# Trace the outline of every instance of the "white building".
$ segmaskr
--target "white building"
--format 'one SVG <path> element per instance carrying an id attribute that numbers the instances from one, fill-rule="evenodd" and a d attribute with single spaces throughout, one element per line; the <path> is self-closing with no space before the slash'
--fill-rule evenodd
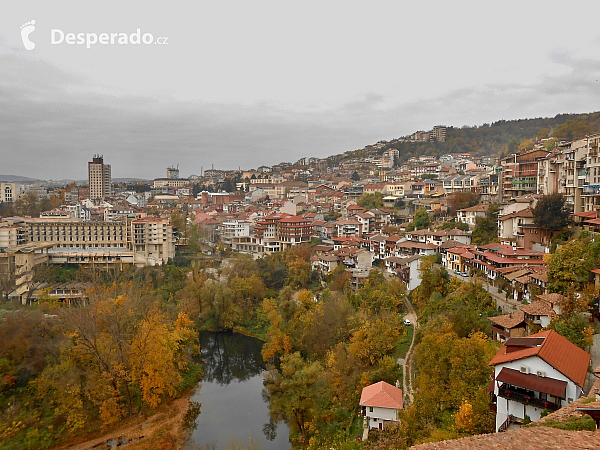
<path id="1" fill-rule="evenodd" d="M 21 193 L 25 192 L 25 187 L 22 183 L 6 182 L 0 182 L 0 203 L 12 203 L 17 200 Z"/>
<path id="2" fill-rule="evenodd" d="M 362 391 L 360 400 L 360 404 L 365 423 L 365 428 L 372 429 L 383 429 L 386 423 L 395 422 L 399 422 L 398 413 L 403 407 L 403 403 L 402 390 L 383 381 L 365 387 Z"/>
<path id="3" fill-rule="evenodd" d="M 525 337 L 509 338 L 488 365 L 494 366 L 494 397 L 496 404 L 496 432 L 504 431 L 510 427 L 519 427 L 527 416 L 533 421 L 539 420 L 544 410 L 552 412 L 574 401 L 584 394 L 583 389 L 591 356 L 588 353 L 573 344 L 552 329 Z"/>
<path id="4" fill-rule="evenodd" d="M 398 276 L 406 286 L 407 290 L 411 291 L 420 285 L 421 281 L 419 269 L 421 255 L 413 255 L 415 256 L 403 257 L 392 256 L 385 259 L 385 265 L 388 272 Z"/>

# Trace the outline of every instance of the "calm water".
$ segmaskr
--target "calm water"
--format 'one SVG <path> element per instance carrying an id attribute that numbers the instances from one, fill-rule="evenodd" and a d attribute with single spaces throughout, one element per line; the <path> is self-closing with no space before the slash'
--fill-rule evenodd
<path id="1" fill-rule="evenodd" d="M 226 450 L 231 442 L 245 446 L 249 446 L 250 440 L 262 449 L 283 450 L 290 449 L 289 430 L 285 423 L 271 424 L 269 420 L 268 404 L 262 398 L 264 364 L 261 355 L 262 341 L 249 337 L 232 333 L 216 333 L 202 332 L 200 336 L 202 355 L 204 362 L 204 377 L 198 390 L 191 400 L 201 403 L 201 412 L 196 421 L 197 427 L 193 432 L 190 441 L 201 446 L 216 444 L 217 449 Z"/>

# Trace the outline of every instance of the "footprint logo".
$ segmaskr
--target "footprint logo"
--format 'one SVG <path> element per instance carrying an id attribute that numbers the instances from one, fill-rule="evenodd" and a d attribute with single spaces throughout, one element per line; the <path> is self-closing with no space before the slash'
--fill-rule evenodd
<path id="1" fill-rule="evenodd" d="M 35 44 L 29 39 L 29 35 L 35 30 L 35 20 L 31 20 L 30 22 L 26 22 L 25 24 L 21 25 L 21 35 L 24 47 L 28 50 L 32 50 L 35 48 Z"/>

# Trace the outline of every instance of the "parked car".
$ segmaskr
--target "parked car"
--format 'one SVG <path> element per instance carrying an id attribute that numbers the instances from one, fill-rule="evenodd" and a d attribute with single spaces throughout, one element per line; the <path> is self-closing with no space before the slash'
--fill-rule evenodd
<path id="1" fill-rule="evenodd" d="M 410 326 L 411 324 L 410 320 L 405 318 L 404 321 L 403 320 L 405 326 Z"/>

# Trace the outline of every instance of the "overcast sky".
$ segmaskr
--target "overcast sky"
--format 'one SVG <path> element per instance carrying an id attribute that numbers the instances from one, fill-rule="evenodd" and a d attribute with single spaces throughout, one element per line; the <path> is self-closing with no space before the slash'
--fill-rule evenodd
<path id="1" fill-rule="evenodd" d="M 30 1 L 4 3 L 0 18 L 0 173 L 51 179 L 87 179 L 87 162 L 98 152 L 112 168 L 112 177 L 164 178 L 166 166 L 179 165 L 182 177 L 200 173 L 201 168 L 241 169 L 294 161 L 304 156 L 324 157 L 443 124 L 450 126 L 476 125 L 501 120 L 600 111 L 600 29 L 594 25 L 600 11 L 600 1 L 561 3 L 536 1 L 472 2 L 376 2 L 279 1 L 178 2 L 104 1 Z M 66 34 L 136 33 L 137 29 L 166 44 L 119 44 L 115 34 L 115 44 L 66 44 Z M 27 51 L 23 43 L 21 26 L 35 19 L 34 27 L 24 31 L 36 48 Z"/>

